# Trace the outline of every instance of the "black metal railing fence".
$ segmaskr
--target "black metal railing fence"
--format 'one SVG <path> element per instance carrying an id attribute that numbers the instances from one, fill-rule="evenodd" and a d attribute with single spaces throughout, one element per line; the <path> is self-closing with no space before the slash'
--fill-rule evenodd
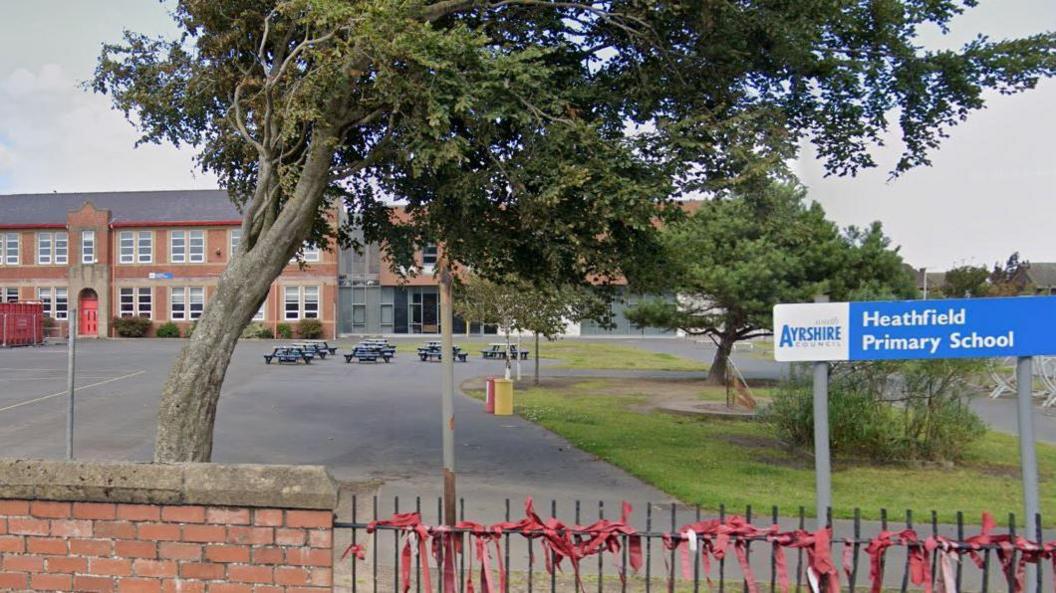
<path id="1" fill-rule="evenodd" d="M 337 588 L 359 592 L 472 593 L 643 592 L 716 593 L 830 593 L 836 586 L 850 593 L 905 593 L 912 590 L 940 593 L 992 592 L 1036 593 L 1051 585 L 1056 556 L 1056 542 L 1039 543 L 1017 536 L 1017 518 L 1010 513 L 1001 530 L 966 524 L 964 514 L 958 511 L 953 522 L 942 523 L 934 510 L 919 523 L 911 510 L 896 517 L 881 509 L 878 521 L 865 521 L 857 508 L 849 520 L 827 520 L 826 540 L 817 540 L 818 532 L 802 506 L 789 518 L 775 506 L 761 517 L 750 505 L 737 515 L 721 506 L 717 514 L 678 504 L 647 504 L 641 514 L 621 523 L 602 501 L 588 506 L 578 500 L 565 502 L 572 524 L 558 521 L 558 501 L 550 500 L 546 524 L 530 529 L 515 523 L 510 500 L 506 499 L 497 523 L 443 527 L 441 499 L 437 499 L 435 510 L 423 508 L 422 497 L 414 497 L 413 507 L 401 509 L 399 496 L 392 499 L 389 516 L 379 512 L 379 498 L 374 496 L 367 511 L 354 496 L 347 520 L 335 519 L 336 551 L 345 552 L 334 569 Z M 626 529 L 604 534 L 591 527 L 608 520 Z M 603 534 L 605 541 L 588 555 L 577 555 Z M 835 569 L 835 582 L 817 568 L 827 561 Z M 636 540 L 642 556 L 638 570 L 631 570 Z M 483 539 L 487 557 L 481 559 L 477 539 Z M 459 500 L 460 521 L 465 521 L 465 500 Z M 1041 516 L 1035 517 L 1037 533 L 1043 533 Z M 694 526 L 706 527 L 699 533 L 686 531 Z M 570 550 L 547 539 L 571 544 Z"/>

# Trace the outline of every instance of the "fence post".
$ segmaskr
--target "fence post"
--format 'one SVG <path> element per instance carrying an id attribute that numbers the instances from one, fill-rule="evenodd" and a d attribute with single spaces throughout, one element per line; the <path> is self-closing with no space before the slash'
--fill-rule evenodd
<path id="1" fill-rule="evenodd" d="M 78 322 L 77 309 L 73 308 L 68 313 L 68 382 L 67 414 L 66 423 L 66 460 L 73 460 L 74 404 L 75 380 L 75 362 L 77 327 Z"/>
<path id="2" fill-rule="evenodd" d="M 1017 413 L 1020 455 L 1023 489 L 1025 537 L 1030 540 L 1041 541 L 1037 528 L 1036 518 L 1040 512 L 1038 475 L 1033 424 L 1033 405 L 1032 401 L 1033 381 L 1033 372 L 1032 357 L 1017 357 L 1016 368 L 1017 400 Z M 1036 574 L 1037 564 L 1028 564 L 1026 578 L 1025 593 L 1036 593 L 1037 581 Z"/>

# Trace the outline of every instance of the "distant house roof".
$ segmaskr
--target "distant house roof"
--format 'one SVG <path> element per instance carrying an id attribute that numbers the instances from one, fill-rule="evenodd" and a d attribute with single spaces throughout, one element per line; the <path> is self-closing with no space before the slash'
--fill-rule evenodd
<path id="1" fill-rule="evenodd" d="M 111 223 L 145 223 L 218 222 L 241 220 L 241 215 L 224 190 L 175 190 L 168 191 L 28 194 L 0 195 L 0 227 L 9 226 L 55 225 L 67 223 L 67 212 L 80 209 L 86 202 L 90 202 L 98 209 L 111 211 Z"/>
<path id="2" fill-rule="evenodd" d="M 1056 287 L 1056 263 L 1046 262 L 1030 262 L 1025 269 L 1025 273 L 1027 278 L 1031 284 L 1038 288 L 1049 288 Z"/>

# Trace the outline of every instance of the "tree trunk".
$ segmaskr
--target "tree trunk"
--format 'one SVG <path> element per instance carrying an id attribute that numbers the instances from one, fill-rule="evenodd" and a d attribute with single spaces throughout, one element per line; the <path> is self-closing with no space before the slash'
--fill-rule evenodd
<path id="1" fill-rule="evenodd" d="M 718 341 L 718 347 L 713 359 L 708 376 L 708 382 L 718 385 L 725 385 L 727 376 L 728 361 L 734 345 L 737 340 L 735 334 L 723 334 Z"/>
<path id="2" fill-rule="evenodd" d="M 324 190 L 327 186 L 334 139 L 317 129 L 317 135 L 293 193 L 269 228 L 263 229 L 252 246 L 241 251 L 220 276 L 216 292 L 206 307 L 188 344 L 181 350 L 164 385 L 159 409 L 154 458 L 156 462 L 207 462 L 211 460 L 216 412 L 220 391 L 233 351 L 242 332 L 266 297 L 272 283 L 303 243 L 309 231 Z M 257 190 L 268 187 L 274 180 L 267 172 L 269 168 L 262 166 Z"/>

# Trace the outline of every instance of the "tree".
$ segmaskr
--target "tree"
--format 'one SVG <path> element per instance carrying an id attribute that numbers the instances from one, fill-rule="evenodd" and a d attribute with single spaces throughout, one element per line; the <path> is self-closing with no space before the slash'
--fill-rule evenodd
<path id="1" fill-rule="evenodd" d="M 677 294 L 677 301 L 648 299 L 625 313 L 635 325 L 661 327 L 709 337 L 718 347 L 708 375 L 711 382 L 725 382 L 728 359 L 735 342 L 772 334 L 772 308 L 776 303 L 809 301 L 821 293 L 837 300 L 914 295 L 913 281 L 877 223 L 866 229 L 850 228 L 842 235 L 835 224 L 827 220 L 819 204 L 805 204 L 805 191 L 797 185 L 778 183 L 728 199 L 706 201 L 692 216 L 663 230 L 665 274 L 651 278 L 640 289 Z"/>
<path id="2" fill-rule="evenodd" d="M 415 249 L 430 242 L 446 246 L 441 278 L 449 286 L 449 269 L 459 263 L 495 279 L 508 275 L 583 283 L 590 278 L 629 275 L 652 251 L 653 223 L 671 192 L 736 187 L 785 162 L 805 135 L 812 139 L 830 171 L 844 175 L 874 165 L 866 149 L 887 130 L 889 114 L 897 111 L 906 149 L 894 172 L 925 163 L 947 129 L 981 106 L 984 89 L 1019 92 L 1054 74 L 1054 34 L 1004 41 L 975 40 L 959 51 L 930 51 L 913 44 L 918 26 L 944 25 L 963 9 L 958 1 L 891 0 L 880 10 L 863 10 L 855 3 L 734 4 L 696 0 L 686 3 L 595 2 L 534 0 L 178 0 L 173 15 L 183 34 L 173 41 L 127 32 L 122 43 L 105 45 L 91 87 L 111 95 L 115 106 L 142 130 L 142 141 L 193 145 L 201 168 L 216 173 L 243 214 L 242 241 L 188 344 L 176 360 L 163 389 L 155 451 L 157 461 L 208 461 L 219 393 L 237 337 L 266 296 L 270 284 L 304 244 L 358 246 L 347 228 L 333 226 L 327 212 L 343 207 L 366 241 L 383 243 L 396 267 L 409 266 Z M 402 199 L 411 217 L 392 217 L 390 197 Z"/>
<path id="3" fill-rule="evenodd" d="M 950 269 L 945 273 L 942 292 L 945 296 L 953 298 L 972 297 L 980 297 L 989 295 L 991 288 L 988 282 L 990 273 L 984 266 L 975 266 L 965 265 Z"/>
<path id="4" fill-rule="evenodd" d="M 1029 292 L 1030 282 L 1025 272 L 1030 266 L 1030 261 L 1021 260 L 1018 252 L 1013 252 L 1003 266 L 999 263 L 995 264 L 988 278 L 989 284 L 989 294 L 993 296 L 1013 296 Z"/>
<path id="5" fill-rule="evenodd" d="M 606 287 L 585 287 L 573 285 L 552 286 L 538 283 L 533 285 L 516 278 L 506 278 L 504 282 L 491 281 L 483 278 L 471 276 L 457 286 L 454 310 L 465 320 L 497 325 L 506 338 L 506 349 L 510 351 L 510 336 L 512 332 L 529 331 L 535 335 L 535 352 L 534 383 L 539 384 L 539 335 L 552 339 L 564 331 L 566 323 L 591 319 L 606 323 L 612 315 L 609 309 Z M 506 378 L 510 378 L 511 358 L 506 359 Z"/>

